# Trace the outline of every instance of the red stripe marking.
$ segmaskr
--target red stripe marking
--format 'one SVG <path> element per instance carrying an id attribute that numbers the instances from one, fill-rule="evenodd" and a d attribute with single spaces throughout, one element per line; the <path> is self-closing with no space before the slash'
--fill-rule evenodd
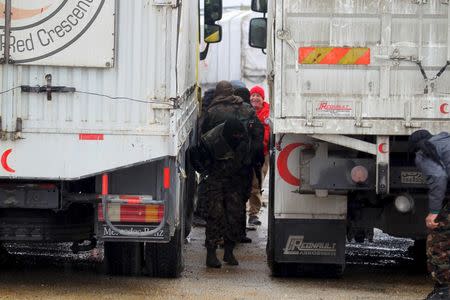
<path id="1" fill-rule="evenodd" d="M 321 64 L 338 64 L 341 59 L 350 51 L 350 48 L 334 48 L 318 63 Z"/>
<path id="2" fill-rule="evenodd" d="M 105 172 L 102 176 L 102 195 L 107 195 L 108 193 L 108 174 L 106 173 Z"/>
<path id="3" fill-rule="evenodd" d="M 139 196 L 135 196 L 125 195 L 121 195 L 120 194 L 119 199 L 124 200 L 139 200 L 142 198 Z"/>
<path id="4" fill-rule="evenodd" d="M 142 197 L 138 196 L 121 195 L 120 194 L 119 199 L 124 200 L 128 203 L 126 204 L 141 204 L 142 202 L 141 198 Z"/>
<path id="5" fill-rule="evenodd" d="M 299 48 L 299 63 L 301 64 L 309 54 L 315 50 L 315 47 L 301 47 L 303 48 Z"/>
<path id="6" fill-rule="evenodd" d="M 166 167 L 165 169 L 164 167 L 164 172 L 163 181 L 164 187 L 165 189 L 169 189 L 170 187 L 170 168 Z"/>
<path id="7" fill-rule="evenodd" d="M 370 49 L 368 49 L 364 54 L 364 55 L 359 58 L 355 63 L 357 65 L 369 65 L 370 63 Z"/>
<path id="8" fill-rule="evenodd" d="M 104 140 L 104 135 L 102 134 L 79 134 L 79 140 Z"/>
<path id="9" fill-rule="evenodd" d="M 142 201 L 139 199 L 127 199 L 127 204 L 142 204 Z"/>

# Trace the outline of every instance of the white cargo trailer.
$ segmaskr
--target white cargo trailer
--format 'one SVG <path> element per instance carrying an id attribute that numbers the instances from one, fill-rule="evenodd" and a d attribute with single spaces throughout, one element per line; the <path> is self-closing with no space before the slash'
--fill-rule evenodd
<path id="1" fill-rule="evenodd" d="M 450 60 L 449 2 L 439 0 L 350 1 L 332 0 L 278 0 L 268 2 L 267 32 L 268 76 L 270 88 L 271 114 L 273 134 L 271 158 L 270 209 L 268 252 L 269 262 L 274 273 L 282 273 L 291 267 L 305 271 L 321 266 L 341 273 L 345 264 L 345 239 L 361 242 L 373 239 L 373 227 L 379 228 L 392 236 L 413 238 L 416 242 L 416 250 L 424 246 L 426 231 L 424 220 L 427 211 L 426 186 L 421 175 L 414 167 L 413 155 L 407 152 L 407 137 L 415 130 L 425 128 L 434 133 L 450 130 L 450 71 L 446 69 Z M 258 28 L 265 27 L 264 18 L 252 20 L 250 41 L 256 46 L 264 48 L 264 38 L 258 38 Z M 264 1 L 255 1 L 253 6 L 263 11 Z"/>
<path id="2" fill-rule="evenodd" d="M 199 1 L 161 0 L 40 0 L 36 1 L 6 0 L 0 4 L 5 12 L 1 17 L 0 116 L 1 153 L 0 184 L 0 242 L 73 242 L 74 252 L 94 248 L 98 239 L 105 242 L 105 258 L 112 273 L 125 274 L 140 274 L 144 265 L 149 275 L 177 277 L 183 267 L 183 246 L 185 234 L 189 232 L 189 217 L 192 212 L 195 176 L 187 161 L 186 150 L 195 137 L 198 108 L 199 12 Z"/>

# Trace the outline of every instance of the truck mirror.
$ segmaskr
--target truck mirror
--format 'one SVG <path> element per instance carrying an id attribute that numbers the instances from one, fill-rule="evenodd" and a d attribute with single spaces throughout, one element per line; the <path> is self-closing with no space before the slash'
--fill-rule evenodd
<path id="1" fill-rule="evenodd" d="M 257 12 L 263 13 L 267 13 L 267 0 L 252 0 L 251 5 L 251 10 Z"/>
<path id="2" fill-rule="evenodd" d="M 267 19 L 265 18 L 254 18 L 250 20 L 249 39 L 249 45 L 254 48 L 265 49 L 267 46 Z"/>
<path id="3" fill-rule="evenodd" d="M 222 0 L 205 0 L 204 5 L 204 16 L 205 24 L 215 24 L 213 23 L 222 19 Z"/>
<path id="4" fill-rule="evenodd" d="M 217 43 L 221 41 L 222 35 L 222 28 L 220 25 L 212 24 L 205 24 L 204 27 L 204 41 L 207 43 Z"/>

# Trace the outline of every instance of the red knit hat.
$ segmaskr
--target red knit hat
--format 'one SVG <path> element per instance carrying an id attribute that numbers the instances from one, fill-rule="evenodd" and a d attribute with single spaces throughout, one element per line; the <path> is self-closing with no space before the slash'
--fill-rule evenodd
<path id="1" fill-rule="evenodd" d="M 254 86 L 250 91 L 250 95 L 257 93 L 258 94 L 263 98 L 264 101 L 265 99 L 265 94 L 264 89 L 260 86 Z"/>

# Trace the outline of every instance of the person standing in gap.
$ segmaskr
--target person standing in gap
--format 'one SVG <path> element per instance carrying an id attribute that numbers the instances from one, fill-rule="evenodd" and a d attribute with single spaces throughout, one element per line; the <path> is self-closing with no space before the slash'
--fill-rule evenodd
<path id="1" fill-rule="evenodd" d="M 264 161 L 261 169 L 261 173 L 254 172 L 253 177 L 251 194 L 249 200 L 249 217 L 248 224 L 251 226 L 259 226 L 261 223 L 258 217 L 262 204 L 262 191 L 261 186 L 267 174 L 269 165 L 269 148 L 270 126 L 269 124 L 270 110 L 269 104 L 265 100 L 265 94 L 264 89 L 260 86 L 254 86 L 250 91 L 250 101 L 256 112 L 257 117 L 264 126 L 264 132 L 263 145 Z"/>

